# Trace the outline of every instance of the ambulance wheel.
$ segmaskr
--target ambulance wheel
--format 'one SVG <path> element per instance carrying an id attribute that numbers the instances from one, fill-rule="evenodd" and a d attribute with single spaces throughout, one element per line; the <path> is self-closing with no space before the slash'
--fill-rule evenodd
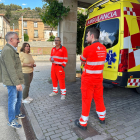
<path id="1" fill-rule="evenodd" d="M 136 87 L 136 91 L 140 94 L 140 86 L 138 87 Z"/>

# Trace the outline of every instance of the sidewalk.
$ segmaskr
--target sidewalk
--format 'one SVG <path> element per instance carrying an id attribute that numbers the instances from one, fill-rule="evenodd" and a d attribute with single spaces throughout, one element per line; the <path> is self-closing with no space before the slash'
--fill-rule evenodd
<path id="1" fill-rule="evenodd" d="M 66 100 L 61 101 L 60 96 L 60 89 L 58 95 L 54 97 L 49 97 L 49 95 L 52 91 L 52 84 L 50 84 L 50 81 L 51 63 L 41 62 L 37 62 L 37 66 L 34 71 L 34 76 L 30 89 L 30 95 L 34 100 L 30 104 L 26 104 L 25 107 L 27 111 L 30 118 L 30 121 L 36 134 L 36 137 L 40 140 L 76 140 L 80 137 L 76 135 L 76 134 L 74 130 L 75 128 L 77 129 L 78 128 L 74 125 L 74 121 L 80 117 L 81 113 L 81 99 L 80 84 L 81 82 L 79 77 L 76 82 L 72 83 L 67 83 L 66 85 L 67 89 L 67 93 Z M 105 140 L 111 137 L 109 136 L 111 135 L 106 134 L 103 129 L 94 138 L 94 140 Z M 99 126 L 98 120 L 93 118 L 95 124 Z M 80 61 L 79 63 L 76 69 L 80 69 Z M 94 124 L 90 123 L 90 127 L 91 125 L 95 130 Z M 83 139 L 78 139 L 81 140 Z M 91 140 L 93 139 L 88 139 Z"/>
<path id="2" fill-rule="evenodd" d="M 34 75 L 33 80 L 31 84 L 30 91 L 30 95 L 34 100 L 29 104 L 25 105 L 26 110 L 28 114 L 30 121 L 35 133 L 38 140 L 83 140 L 81 138 L 86 136 L 85 140 L 112 140 L 112 138 L 115 140 L 140 140 L 140 118 L 139 120 L 140 112 L 140 95 L 136 93 L 135 89 L 128 89 L 119 87 L 115 87 L 112 89 L 104 89 L 104 100 L 107 112 L 106 119 L 106 125 L 101 125 L 98 120 L 95 110 L 95 105 L 92 101 L 90 115 L 88 123 L 89 127 L 88 134 L 84 132 L 77 129 L 74 124 L 75 119 L 79 118 L 81 114 L 81 89 L 80 91 L 81 82 L 80 78 L 76 78 L 76 82 L 70 83 L 66 83 L 67 95 L 65 100 L 60 100 L 60 89 L 58 95 L 53 97 L 49 97 L 49 95 L 52 91 L 52 86 L 50 78 L 51 66 L 51 62 L 36 62 L 37 66 L 34 71 Z M 7 95 L 7 91 L 0 82 L 0 112 L 1 110 L 0 117 L 0 140 L 18 140 L 20 139 L 16 132 L 14 128 L 7 126 Z M 80 62 L 77 62 L 76 69 L 80 71 Z"/>

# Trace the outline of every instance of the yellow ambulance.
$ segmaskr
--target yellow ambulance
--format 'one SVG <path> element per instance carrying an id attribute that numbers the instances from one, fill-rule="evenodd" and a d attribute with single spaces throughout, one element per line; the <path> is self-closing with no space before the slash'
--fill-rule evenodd
<path id="1" fill-rule="evenodd" d="M 88 46 L 86 39 L 87 32 L 89 28 L 96 27 L 100 29 L 100 36 L 99 40 L 105 47 L 106 45 L 107 53 L 106 60 L 105 62 L 103 74 L 104 82 L 104 87 L 106 87 L 110 88 L 114 86 L 120 86 L 128 88 L 136 88 L 137 92 L 140 93 L 140 3 L 136 0 L 99 0 L 99 1 L 95 3 L 88 8 L 89 13 L 88 17 L 86 21 L 86 25 L 83 38 L 83 44 L 82 49 L 83 49 L 87 46 Z"/>

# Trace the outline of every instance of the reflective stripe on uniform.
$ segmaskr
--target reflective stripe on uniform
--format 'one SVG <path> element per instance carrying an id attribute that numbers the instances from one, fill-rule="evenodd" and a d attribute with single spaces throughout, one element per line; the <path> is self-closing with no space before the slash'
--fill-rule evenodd
<path id="1" fill-rule="evenodd" d="M 99 118 L 105 118 L 105 116 L 100 116 L 99 114 Z"/>
<path id="2" fill-rule="evenodd" d="M 98 115 L 99 118 L 105 118 L 106 113 L 106 109 L 104 112 L 100 112 L 96 111 Z"/>
<path id="3" fill-rule="evenodd" d="M 62 92 L 65 92 L 67 90 L 65 89 L 61 89 Z"/>
<path id="4" fill-rule="evenodd" d="M 79 121 L 81 125 L 82 124 L 87 124 L 87 120 L 86 122 Z"/>
<path id="5" fill-rule="evenodd" d="M 86 60 L 86 58 L 81 55 L 81 58 L 84 60 Z"/>
<path id="6" fill-rule="evenodd" d="M 102 70 L 89 70 L 84 68 L 84 70 L 86 73 L 93 74 L 100 74 L 104 71 Z"/>
<path id="7" fill-rule="evenodd" d="M 106 109 L 104 112 L 100 112 L 96 111 L 98 115 L 105 115 L 106 113 Z"/>
<path id="8" fill-rule="evenodd" d="M 84 121 L 88 121 L 89 116 L 85 116 L 81 115 L 81 117 Z"/>
<path id="9" fill-rule="evenodd" d="M 66 94 L 66 89 L 61 89 L 61 94 L 64 95 Z"/>
<path id="10" fill-rule="evenodd" d="M 66 64 L 66 62 L 59 62 L 55 61 L 52 63 L 57 64 Z"/>
<path id="11" fill-rule="evenodd" d="M 56 56 L 52 56 L 52 58 L 64 59 L 69 59 L 66 57 L 62 57 Z"/>
<path id="12" fill-rule="evenodd" d="M 102 65 L 106 62 L 103 61 L 97 62 L 91 62 L 87 61 L 87 65 Z"/>
<path id="13" fill-rule="evenodd" d="M 69 58 L 66 57 L 62 57 L 67 60 Z"/>
<path id="14" fill-rule="evenodd" d="M 58 91 L 57 87 L 53 87 L 53 91 L 57 92 Z"/>

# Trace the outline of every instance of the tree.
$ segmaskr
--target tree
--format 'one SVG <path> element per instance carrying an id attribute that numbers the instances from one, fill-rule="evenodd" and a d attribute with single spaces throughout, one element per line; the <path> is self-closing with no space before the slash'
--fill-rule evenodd
<path id="1" fill-rule="evenodd" d="M 58 25 L 59 21 L 61 21 L 63 17 L 67 16 L 69 11 L 70 11 L 70 9 L 68 6 L 67 8 L 63 6 L 63 3 L 60 3 L 56 0 L 43 0 L 47 3 L 44 5 L 43 4 L 43 9 L 44 9 L 42 13 L 40 14 L 41 20 L 42 18 L 43 23 L 47 24 L 51 27 L 56 28 Z"/>
<path id="2" fill-rule="evenodd" d="M 81 14 L 83 13 L 78 12 L 77 15 L 77 54 L 81 54 L 82 52 L 82 40 L 84 32 L 86 20 L 87 19 L 87 15 Z"/>
<path id="3" fill-rule="evenodd" d="M 5 9 L 5 7 L 4 3 L 1 3 L 0 5 L 0 9 Z"/>
<path id="4" fill-rule="evenodd" d="M 35 11 L 40 12 L 41 12 L 41 8 L 39 7 L 35 7 Z"/>
<path id="5" fill-rule="evenodd" d="M 11 12 L 10 8 L 7 8 L 6 10 L 5 17 L 8 19 L 10 19 L 12 15 Z"/>
<path id="6" fill-rule="evenodd" d="M 24 34 L 24 41 L 28 41 L 29 40 L 29 36 L 26 34 Z"/>

